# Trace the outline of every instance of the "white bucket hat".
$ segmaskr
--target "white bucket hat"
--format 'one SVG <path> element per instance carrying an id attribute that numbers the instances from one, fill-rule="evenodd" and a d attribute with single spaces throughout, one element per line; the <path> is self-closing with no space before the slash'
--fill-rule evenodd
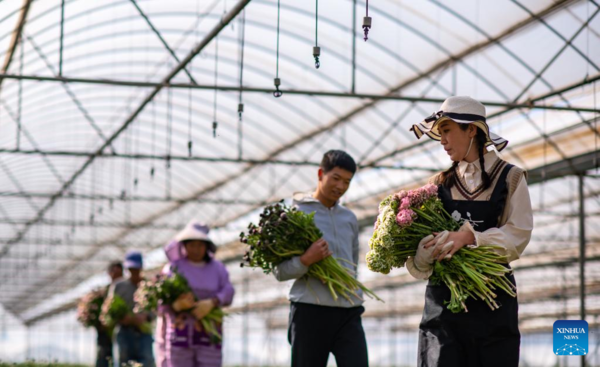
<path id="1" fill-rule="evenodd" d="M 439 124 L 444 121 L 449 120 L 462 124 L 473 124 L 480 128 L 487 136 L 485 147 L 494 145 L 498 151 L 502 150 L 509 144 L 507 140 L 489 131 L 489 127 L 486 122 L 486 111 L 484 105 L 470 97 L 464 96 L 454 96 L 446 99 L 442 105 L 439 111 L 426 118 L 421 122 L 412 126 L 410 130 L 414 132 L 418 139 L 425 135 L 429 136 L 432 140 L 441 141 L 441 135 L 438 129 Z"/>
<path id="2" fill-rule="evenodd" d="M 216 246 L 209 236 L 210 228 L 206 225 L 202 223 L 192 220 L 186 226 L 186 227 L 177 234 L 173 240 L 177 243 L 181 243 L 187 240 L 201 240 L 207 244 L 207 250 L 212 253 L 216 253 Z"/>

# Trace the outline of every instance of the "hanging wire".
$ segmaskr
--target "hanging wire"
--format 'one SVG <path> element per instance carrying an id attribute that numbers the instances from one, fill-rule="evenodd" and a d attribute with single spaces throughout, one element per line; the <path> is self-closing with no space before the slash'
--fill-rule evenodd
<path id="1" fill-rule="evenodd" d="M 315 62 L 315 68 L 319 69 L 320 65 L 320 59 L 319 61 L 320 53 L 320 48 L 318 45 L 318 0 L 316 0 L 315 21 L 315 45 L 313 48 L 313 55 Z"/>
<path id="2" fill-rule="evenodd" d="M 20 148 L 20 140 L 22 125 L 22 94 L 23 88 L 21 79 L 19 79 L 18 84 L 18 103 L 17 126 L 16 149 L 19 150 Z M 19 59 L 19 71 L 20 75 L 23 75 L 23 68 L 24 64 L 23 60 L 24 54 L 23 48 L 24 46 L 23 37 L 20 37 L 19 40 L 20 45 L 19 50 L 20 50 Z"/>
<path id="3" fill-rule="evenodd" d="M 133 148 L 134 150 L 134 154 L 139 154 L 139 146 L 141 126 L 138 120 L 138 124 L 132 124 L 132 133 L 134 140 Z M 132 160 L 134 166 L 133 170 L 134 174 L 133 185 L 133 191 L 137 190 L 139 181 L 139 160 Z"/>
<path id="4" fill-rule="evenodd" d="M 356 77 L 356 21 L 357 0 L 353 0 L 353 7 L 352 30 L 352 70 L 351 93 L 355 95 Z"/>
<path id="5" fill-rule="evenodd" d="M 59 67 L 58 76 L 62 78 L 63 72 L 63 57 L 64 35 L 64 20 L 65 0 L 61 0 L 61 11 L 60 28 L 59 49 Z"/>
<path id="6" fill-rule="evenodd" d="M 95 215 L 94 205 L 95 203 L 93 198 L 95 197 L 95 184 L 97 177 L 97 166 L 98 160 L 91 164 L 93 165 L 91 170 L 92 178 L 90 184 L 90 197 L 92 198 L 90 201 L 90 212 L 89 221 L 90 225 L 94 225 Z M 95 226 L 92 226 L 92 237 L 96 236 L 95 230 Z M 92 241 L 96 239 L 92 238 Z"/>
<path id="7" fill-rule="evenodd" d="M 214 89 L 213 112 L 213 121 L 212 125 L 213 133 L 213 138 L 216 138 L 218 125 L 217 118 L 217 98 L 218 94 L 217 93 L 218 71 L 218 36 L 215 39 L 215 55 L 214 78 L 214 83 L 215 89 Z"/>
<path id="8" fill-rule="evenodd" d="M 156 138 L 156 102 L 154 99 L 151 103 L 152 107 L 152 139 L 151 137 L 152 143 L 152 155 L 155 156 Z M 153 160 L 151 164 L 150 175 L 152 180 L 154 179 L 155 173 L 155 168 L 154 163 L 156 162 Z"/>
<path id="9" fill-rule="evenodd" d="M 169 198 L 171 197 L 171 155 L 172 133 L 172 89 L 168 87 L 167 94 L 167 135 L 166 133 L 167 145 L 166 168 L 167 168 L 166 175 L 166 186 L 165 184 L 166 192 L 166 197 Z"/>
<path id="10" fill-rule="evenodd" d="M 600 117 L 597 112 L 595 114 L 594 112 L 594 132 L 595 130 L 594 137 L 594 145 L 595 149 L 594 160 L 594 165 L 596 172 L 597 175 L 598 173 L 599 163 L 597 158 L 598 152 L 598 128 L 597 124 Z M 597 82 L 593 82 L 593 98 L 594 110 L 598 111 L 596 86 Z"/>
<path id="11" fill-rule="evenodd" d="M 189 88 L 188 91 L 188 141 L 187 145 L 188 149 L 188 156 L 192 158 L 192 150 L 193 146 L 192 137 L 192 88 Z"/>
<path id="12" fill-rule="evenodd" d="M 366 1 L 366 15 L 363 19 L 363 25 L 362 27 L 364 31 L 364 41 L 366 42 L 368 39 L 368 34 L 370 29 L 372 25 L 372 21 L 371 17 L 368 16 L 368 6 L 369 1 L 367 0 Z"/>
<path id="13" fill-rule="evenodd" d="M 280 25 L 280 0 L 278 0 L 277 5 L 277 33 L 276 56 L 276 76 L 274 80 L 274 85 L 276 89 L 273 93 L 274 97 L 278 98 L 282 96 L 283 92 L 279 89 L 280 84 L 281 86 L 281 81 L 279 77 L 279 47 Z"/>
<path id="14" fill-rule="evenodd" d="M 243 142 L 242 117 L 244 109 L 244 106 L 242 98 L 243 76 L 244 56 L 245 34 L 245 10 L 244 10 L 240 19 L 241 24 L 239 32 L 240 34 L 240 72 L 239 81 L 240 89 L 239 93 L 238 112 L 238 159 L 242 159 L 243 151 Z"/>
<path id="15" fill-rule="evenodd" d="M 121 198 L 124 202 L 125 208 L 125 223 L 130 225 L 131 221 L 131 213 L 130 209 L 131 202 L 127 200 L 128 194 L 132 194 L 130 190 L 128 190 L 131 182 L 131 167 L 128 167 L 128 162 L 124 160 L 121 160 L 122 167 L 121 171 L 123 172 L 122 177 L 123 177 L 122 184 Z M 128 129 L 125 133 L 124 142 L 124 150 L 126 154 L 131 154 L 131 150 L 132 130 Z"/>
<path id="16" fill-rule="evenodd" d="M 188 141 L 187 145 L 188 149 L 188 156 L 192 158 L 193 152 L 192 129 L 192 88 L 190 88 L 188 92 L 189 92 L 188 99 Z M 199 39 L 198 28 L 198 20 L 195 27 L 195 31 L 196 45 Z M 200 16 L 199 5 L 199 0 L 196 3 L 196 14 L 199 21 Z M 193 76 L 194 70 L 194 58 L 190 62 L 190 72 Z"/>
<path id="17" fill-rule="evenodd" d="M 480 1 L 476 0 L 476 5 L 475 9 L 476 15 L 476 25 L 479 30 L 480 24 Z M 478 84 L 479 78 L 475 77 L 474 80 L 474 92 L 473 96 L 476 97 L 478 92 Z M 479 70 L 479 53 L 476 53 L 475 58 L 475 70 L 478 74 Z M 478 44 L 479 39 L 479 35 L 477 32 L 473 32 L 474 34 L 474 44 Z"/>
<path id="18" fill-rule="evenodd" d="M 545 107 L 546 104 L 544 100 L 543 106 L 544 104 L 543 115 L 543 135 L 544 139 L 543 148 L 543 165 L 541 173 L 542 181 L 540 187 L 540 210 L 543 210 L 545 207 L 544 199 L 546 180 L 547 153 L 548 140 L 547 129 L 547 111 Z"/>
<path id="19" fill-rule="evenodd" d="M 590 52 L 589 54 L 590 34 L 590 27 L 589 25 L 585 28 L 587 28 L 586 37 L 586 53 L 589 60 Z M 586 4 L 587 19 L 589 20 L 590 18 L 590 1 L 587 1 Z M 586 62 L 586 72 L 584 80 L 587 80 L 589 76 L 589 72 L 590 62 Z"/>

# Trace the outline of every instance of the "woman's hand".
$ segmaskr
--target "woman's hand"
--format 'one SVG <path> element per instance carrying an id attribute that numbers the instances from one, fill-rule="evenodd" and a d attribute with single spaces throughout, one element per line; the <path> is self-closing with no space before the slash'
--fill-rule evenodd
<path id="1" fill-rule="evenodd" d="M 452 245 L 446 246 L 444 245 L 436 247 L 432 255 L 437 261 L 441 261 L 446 258 L 449 259 L 459 250 L 465 246 L 473 244 L 475 241 L 475 237 L 473 233 L 469 231 L 463 231 L 459 232 L 449 232 L 448 237 L 446 240 L 447 244 L 453 241 Z M 427 243 L 424 247 L 428 248 L 436 244 L 437 238 L 438 233 L 432 233 L 437 237 Z"/>
<path id="2" fill-rule="evenodd" d="M 173 311 L 178 312 L 190 309 L 194 307 L 194 304 L 195 300 L 193 294 L 194 293 L 188 292 L 187 293 L 181 294 L 172 305 Z"/>
<path id="3" fill-rule="evenodd" d="M 215 306 L 214 301 L 211 299 L 205 299 L 207 300 L 202 300 L 197 302 L 194 308 L 191 312 L 196 319 L 200 320 L 206 316 Z"/>

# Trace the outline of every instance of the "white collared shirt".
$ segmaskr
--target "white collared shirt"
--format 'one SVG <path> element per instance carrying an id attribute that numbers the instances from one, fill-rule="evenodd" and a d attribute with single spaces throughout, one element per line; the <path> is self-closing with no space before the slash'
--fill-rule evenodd
<path id="1" fill-rule="evenodd" d="M 508 257 L 508 261 L 511 262 L 519 258 L 530 240 L 533 227 L 533 216 L 530 197 L 527 185 L 526 179 L 521 178 L 517 186 L 512 195 L 507 198 L 507 202 L 503 214 L 500 219 L 499 228 L 491 228 L 482 232 L 472 230 L 475 236 L 477 246 L 490 245 L 499 245 L 505 248 L 505 253 Z M 457 168 L 457 172 L 469 190 L 474 191 L 481 183 L 481 168 L 479 160 L 469 163 L 461 160 Z M 484 162 L 485 170 L 489 173 L 494 164 L 499 158 L 494 150 L 484 154 Z M 453 199 L 458 200 L 462 199 L 456 188 L 451 189 Z M 482 195 L 474 200 L 488 200 L 489 195 Z"/>

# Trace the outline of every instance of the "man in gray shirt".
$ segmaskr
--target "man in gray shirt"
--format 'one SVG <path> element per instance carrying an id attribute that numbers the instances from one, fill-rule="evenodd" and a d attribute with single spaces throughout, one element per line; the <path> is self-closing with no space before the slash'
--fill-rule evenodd
<path id="1" fill-rule="evenodd" d="M 292 367 L 326 367 L 330 351 L 334 354 L 338 367 L 368 367 L 368 355 L 366 341 L 361 319 L 361 315 L 364 311 L 362 299 L 354 298 L 352 303 L 341 296 L 337 301 L 333 299 L 326 285 L 319 281 L 306 275 L 309 266 L 329 256 L 340 259 L 340 263 L 356 274 L 359 253 L 357 217 L 350 210 L 340 205 L 339 200 L 348 189 L 356 170 L 356 164 L 352 157 L 340 150 L 332 150 L 324 154 L 318 173 L 318 183 L 316 191 L 311 194 L 294 194 L 293 206 L 306 213 L 315 213 L 314 220 L 324 237 L 313 243 L 303 255 L 295 257 L 280 264 L 274 271 L 275 277 L 280 281 L 295 279 L 289 295 L 291 303 L 288 336 L 292 349 Z"/>
<path id="2" fill-rule="evenodd" d="M 150 321 L 152 315 L 145 313 L 141 313 L 137 314 L 131 313 L 119 321 L 119 329 L 116 337 L 119 350 L 119 365 L 126 364 L 131 361 L 140 363 L 145 367 L 155 367 L 152 346 L 153 340 L 151 335 L 140 332 L 139 326 L 146 322 Z M 122 298 L 132 311 L 135 305 L 134 294 L 142 280 L 141 273 L 143 267 L 142 256 L 140 252 L 130 252 L 125 256 L 124 267 L 130 272 L 130 277 L 114 284 L 109 291 L 109 300 L 112 295 L 117 295 Z"/>

